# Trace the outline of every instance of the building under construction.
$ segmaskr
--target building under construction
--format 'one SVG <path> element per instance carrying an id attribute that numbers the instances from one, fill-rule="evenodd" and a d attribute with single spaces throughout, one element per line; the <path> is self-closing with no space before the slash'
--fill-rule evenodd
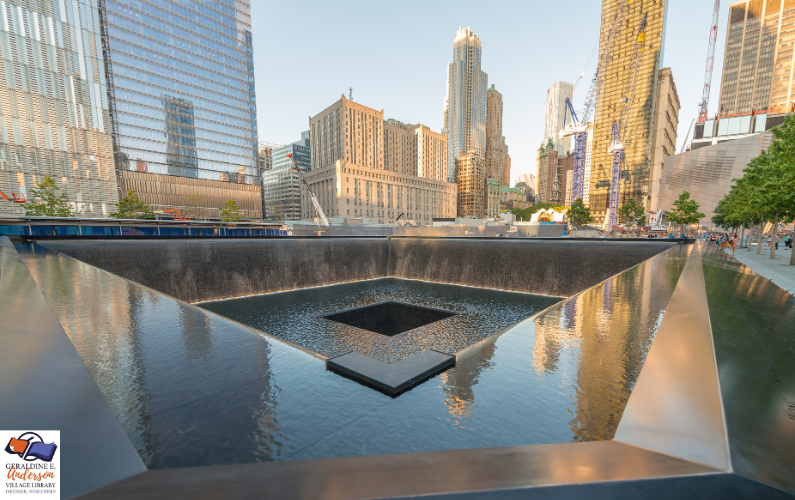
<path id="1" fill-rule="evenodd" d="M 648 205 L 651 161 L 652 157 L 659 72 L 662 68 L 664 39 L 664 26 L 668 0 L 640 0 L 628 3 L 620 36 L 615 45 L 612 59 L 605 69 L 605 82 L 597 97 L 595 108 L 593 143 L 589 192 L 589 204 L 596 223 L 603 222 L 609 205 L 612 157 L 608 150 L 610 146 L 612 122 L 619 120 L 624 90 L 629 76 L 630 62 L 637 37 L 637 29 L 645 14 L 647 23 L 645 45 L 641 58 L 632 111 L 627 124 L 625 136 L 625 155 L 620 183 L 620 205 L 630 196 L 643 205 Z M 625 0 L 603 0 L 600 46 L 605 44 L 606 26 L 612 21 L 616 8 Z"/>

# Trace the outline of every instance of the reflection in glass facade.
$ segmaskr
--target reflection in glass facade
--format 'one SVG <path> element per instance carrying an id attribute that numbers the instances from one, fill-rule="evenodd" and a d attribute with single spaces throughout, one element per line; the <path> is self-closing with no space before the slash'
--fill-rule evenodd
<path id="1" fill-rule="evenodd" d="M 7 0 L 0 3 L 0 189 L 9 199 L 30 198 L 30 189 L 46 176 L 52 177 L 74 210 L 82 216 L 101 217 L 113 212 L 117 197 L 117 186 L 114 168 L 103 54 L 100 40 L 98 0 L 42 0 L 35 2 Z M 0 196 L 0 214 L 24 214 L 24 205 L 10 202 Z"/>
<path id="2" fill-rule="evenodd" d="M 144 163 L 146 172 L 218 181 L 258 185 L 256 111 L 251 36 L 250 4 L 248 0 L 106 0 L 107 28 L 114 85 L 115 111 L 120 169 L 141 171 Z"/>
<path id="3" fill-rule="evenodd" d="M 447 182 L 456 183 L 456 161 L 460 156 L 476 149 L 480 155 L 485 155 L 486 145 L 486 104 L 488 76 L 481 68 L 481 42 L 475 32 L 467 28 L 459 28 L 454 44 L 454 61 L 448 65 L 447 88 L 444 111 L 444 128 L 442 133 L 448 137 Z"/>

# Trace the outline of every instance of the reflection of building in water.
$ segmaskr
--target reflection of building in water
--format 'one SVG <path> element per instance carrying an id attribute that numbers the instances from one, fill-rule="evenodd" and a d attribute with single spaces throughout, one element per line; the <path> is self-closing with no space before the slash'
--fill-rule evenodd
<path id="1" fill-rule="evenodd" d="M 482 346 L 479 353 L 468 356 L 457 362 L 455 368 L 448 370 L 440 375 L 443 389 L 447 395 L 445 402 L 451 415 L 455 417 L 470 418 L 474 411 L 475 401 L 473 388 L 478 382 L 479 375 L 485 370 L 493 366 L 491 360 L 496 349 L 495 340 L 491 340 Z"/>
<path id="2" fill-rule="evenodd" d="M 615 432 L 632 388 L 639 373 L 676 280 L 672 266 L 654 265 L 650 259 L 633 270 L 609 279 L 603 284 L 570 299 L 563 306 L 549 311 L 537 318 L 533 352 L 533 367 L 539 373 L 549 373 L 557 370 L 563 356 L 577 364 L 577 377 L 573 383 L 575 394 L 573 411 L 575 415 L 570 424 L 575 441 L 611 439 Z"/>
<path id="3" fill-rule="evenodd" d="M 194 111 L 194 106 L 190 100 L 167 95 L 162 98 L 165 112 L 165 133 L 167 142 L 166 151 L 166 160 L 168 167 L 168 174 L 177 176 L 198 178 L 198 163 L 196 147 L 196 135 Z"/>

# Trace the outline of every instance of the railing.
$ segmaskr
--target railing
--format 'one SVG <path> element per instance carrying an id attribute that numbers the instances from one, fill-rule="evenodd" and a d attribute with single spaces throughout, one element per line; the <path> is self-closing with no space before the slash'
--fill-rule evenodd
<path id="1" fill-rule="evenodd" d="M 0 217 L 0 236 L 28 238 L 117 237 L 247 237 L 286 236 L 288 233 L 282 224 L 274 224 L 250 222 L 169 221 L 159 220 L 97 219 L 79 218 L 18 217 Z"/>

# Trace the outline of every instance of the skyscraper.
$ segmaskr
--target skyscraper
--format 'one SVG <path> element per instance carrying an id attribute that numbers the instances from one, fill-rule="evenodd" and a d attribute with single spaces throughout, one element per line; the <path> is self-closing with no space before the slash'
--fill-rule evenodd
<path id="1" fill-rule="evenodd" d="M 559 132 L 563 130 L 566 110 L 565 98 L 572 99 L 573 85 L 562 81 L 557 81 L 547 90 L 545 124 L 545 139 L 552 139 L 556 150 L 560 156 L 572 149 L 572 137 L 561 138 Z M 570 116 L 567 120 L 571 120 Z"/>
<path id="2" fill-rule="evenodd" d="M 456 182 L 456 160 L 462 155 L 476 150 L 481 156 L 485 156 L 486 144 L 486 112 L 487 74 L 481 70 L 481 43 L 476 33 L 468 28 L 459 28 L 454 44 L 454 53 L 453 62 L 448 65 L 447 88 L 444 111 L 444 128 L 442 133 L 448 136 L 447 169 L 448 182 Z"/>
<path id="3" fill-rule="evenodd" d="M 114 211 L 118 194 L 113 162 L 111 131 L 106 94 L 106 81 L 102 48 L 94 41 L 100 38 L 97 0 L 73 2 L 42 0 L 37 2 L 7 1 L 0 2 L 0 50 L 2 57 L 0 79 L 0 190 L 11 200 L 14 192 L 18 198 L 30 198 L 30 190 L 46 176 L 52 177 L 69 204 L 82 216 L 103 217 Z M 0 196 L 0 214 L 24 214 L 24 204 L 9 202 Z"/>
<path id="4" fill-rule="evenodd" d="M 286 154 L 291 154 L 299 168 L 306 172 L 311 171 L 310 131 L 306 131 L 301 133 L 301 140 L 272 150 L 272 167 L 263 173 L 263 187 L 264 207 L 265 217 L 280 220 L 301 218 L 300 194 L 301 184 L 299 176 L 293 167 L 292 160 Z"/>
<path id="5" fill-rule="evenodd" d="M 697 149 L 767 131 L 783 122 L 786 115 L 795 112 L 795 65 L 793 61 L 793 50 L 795 39 L 795 0 L 744 0 L 731 4 L 728 22 L 720 96 L 716 119 L 710 119 L 695 126 L 691 149 Z"/>
<path id="6" fill-rule="evenodd" d="M 746 0 L 731 4 L 730 8 L 718 116 L 744 114 L 753 112 L 764 113 L 795 111 L 795 97 L 793 93 L 793 41 L 795 37 L 795 3 L 791 0 Z"/>
<path id="7" fill-rule="evenodd" d="M 487 94 L 486 149 L 485 155 L 486 163 L 486 178 L 496 180 L 500 187 L 510 187 L 510 160 L 508 154 L 508 147 L 505 143 L 505 138 L 502 134 L 503 114 L 503 105 L 502 96 L 492 85 Z"/>
<path id="8" fill-rule="evenodd" d="M 603 223 L 609 203 L 612 162 L 612 155 L 607 151 L 610 146 L 612 123 L 620 119 L 624 89 L 628 80 L 630 64 L 641 21 L 645 14 L 647 23 L 644 49 L 641 56 L 632 112 L 628 119 L 624 139 L 624 158 L 620 181 L 619 206 L 631 197 L 642 204 L 649 194 L 650 166 L 652 160 L 653 134 L 659 71 L 662 67 L 664 42 L 664 25 L 669 0 L 660 0 L 653 2 L 631 2 L 626 13 L 620 36 L 616 41 L 612 59 L 605 69 L 605 80 L 595 105 L 593 143 L 589 197 L 589 204 L 596 223 Z M 607 33 L 606 24 L 613 19 L 619 0 L 602 0 L 602 24 L 600 44 L 604 44 Z"/>
<path id="9" fill-rule="evenodd" d="M 257 160 L 256 111 L 249 0 L 230 2 L 208 2 L 196 0 L 161 0 L 156 3 L 143 3 L 137 0 L 106 1 L 104 37 L 111 102 L 118 177 L 122 189 L 138 185 L 140 198 L 156 207 L 182 204 L 197 191 L 213 192 L 216 199 L 205 198 L 206 208 L 219 208 L 217 198 L 235 199 L 248 217 L 259 217 L 261 213 L 260 181 Z M 139 160 L 147 165 L 147 172 L 134 171 Z"/>

